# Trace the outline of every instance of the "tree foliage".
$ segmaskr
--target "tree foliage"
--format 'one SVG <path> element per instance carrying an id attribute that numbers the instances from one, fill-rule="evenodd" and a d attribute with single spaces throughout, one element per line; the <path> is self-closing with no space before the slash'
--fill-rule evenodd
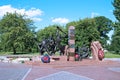
<path id="1" fill-rule="evenodd" d="M 37 49 L 36 40 L 38 44 L 40 42 L 44 39 L 50 39 L 48 38 L 53 37 L 55 40 L 57 36 L 56 31 L 57 33 L 57 26 L 59 26 L 63 32 L 59 31 L 62 37 L 68 35 L 68 27 L 71 26 L 75 26 L 75 34 L 76 46 L 80 46 L 80 47 L 85 44 L 88 46 L 90 46 L 90 43 L 93 41 L 99 40 L 104 46 L 109 39 L 107 34 L 112 30 L 112 21 L 109 19 L 103 16 L 99 16 L 94 18 L 86 18 L 81 20 L 69 22 L 66 26 L 54 25 L 50 25 L 44 28 L 45 29 L 38 30 L 35 34 L 34 28 L 33 21 L 28 18 L 26 18 L 26 16 L 18 14 L 16 12 L 14 13 L 7 13 L 0 21 L 0 50 L 9 51 L 13 51 L 15 55 L 16 51 L 27 51 L 31 52 L 33 48 L 34 49 Z M 68 38 L 66 37 L 64 38 L 62 38 L 62 40 L 61 44 L 65 45 L 68 44 Z M 119 25 L 117 23 L 116 27 Z M 117 32 L 114 34 L 118 34 L 118 32 Z M 65 32 L 66 34 L 62 33 Z M 116 29 L 118 30 L 119 29 L 115 28 Z M 117 41 L 112 41 L 115 42 Z M 105 45 L 104 47 L 106 47 Z"/>
<path id="2" fill-rule="evenodd" d="M 114 33 L 112 37 L 111 46 L 111 50 L 115 51 L 115 53 L 120 54 L 120 48 L 119 50 L 120 46 L 120 0 L 115 0 L 113 1 L 114 11 L 113 12 L 115 17 L 116 17 L 117 20 L 114 24 Z"/>
<path id="3" fill-rule="evenodd" d="M 37 33 L 37 38 L 39 42 L 40 42 L 45 39 L 50 39 L 48 38 L 53 37 L 55 40 L 57 37 L 57 26 L 61 27 L 59 28 L 64 32 L 59 31 L 59 32 L 61 36 L 62 37 L 64 37 L 65 36 L 64 31 L 66 34 L 67 35 L 66 29 L 62 26 L 58 25 L 50 25 L 49 26 L 44 28 L 44 29 L 39 30 Z M 60 43 L 65 45 L 66 43 L 67 45 L 67 38 L 62 38 L 62 42 Z"/>
<path id="4" fill-rule="evenodd" d="M 112 30 L 113 30 L 113 22 L 109 19 L 103 16 L 99 16 L 94 18 L 96 23 L 97 29 L 100 35 L 100 40 L 102 43 L 102 45 L 103 43 L 105 48 L 107 43 L 107 42 L 109 39 L 108 33 Z"/>
<path id="5" fill-rule="evenodd" d="M 85 44 L 89 46 L 92 41 L 99 40 L 99 36 L 100 37 L 98 32 L 96 28 L 96 24 L 94 19 L 89 18 L 85 18 L 85 19 L 79 21 L 78 23 L 79 24 L 75 26 L 76 28 L 76 44 L 79 46 L 81 46 Z"/>
<path id="6" fill-rule="evenodd" d="M 113 3 L 114 8 L 115 8 L 113 12 L 114 15 L 119 22 L 120 22 L 120 0 L 114 0 Z"/>
<path id="7" fill-rule="evenodd" d="M 120 46 L 120 22 L 116 22 L 114 25 L 114 33 L 112 37 L 111 46 L 110 50 L 115 51 L 116 54 L 120 54 L 120 48 L 119 50 Z"/>
<path id="8" fill-rule="evenodd" d="M 46 39 L 52 36 L 52 37 L 55 36 L 56 29 L 56 25 L 51 25 L 47 27 L 45 27 L 45 28 L 38 31 L 37 32 L 37 37 L 39 42 L 40 42 L 44 39 L 46 38 Z"/>
<path id="9" fill-rule="evenodd" d="M 66 26 L 68 30 L 68 27 L 72 25 L 73 26 L 75 26 L 76 30 L 75 28 L 76 34 L 76 45 L 78 46 L 82 46 L 83 44 L 87 44 L 89 46 L 92 41 L 99 40 L 102 44 L 102 46 L 103 44 L 105 48 L 107 46 L 104 44 L 107 44 L 107 40 L 109 40 L 109 38 L 107 34 L 113 29 L 112 22 L 111 20 L 103 16 L 100 16 L 92 18 L 87 18 L 77 21 L 75 21 L 68 23 Z"/>
<path id="10" fill-rule="evenodd" d="M 12 49 L 14 53 L 15 54 L 16 54 L 16 50 L 21 51 L 22 51 L 32 48 L 30 47 L 34 44 L 33 40 L 34 36 L 33 21 L 27 18 L 26 19 L 24 15 L 21 15 L 15 12 L 16 13 L 6 13 L 0 21 L 0 37 L 1 37 L 0 39 L 2 47 L 3 50 L 7 50 L 10 51 Z"/>

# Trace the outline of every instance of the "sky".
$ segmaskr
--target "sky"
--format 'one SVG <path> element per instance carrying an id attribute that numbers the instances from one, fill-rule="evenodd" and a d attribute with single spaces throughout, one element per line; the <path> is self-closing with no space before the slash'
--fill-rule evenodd
<path id="1" fill-rule="evenodd" d="M 68 23 L 69 22 L 74 21 L 78 21 L 80 19 L 88 18 L 92 18 L 96 16 L 104 16 L 112 20 L 113 21 L 115 21 L 115 18 L 113 14 L 114 7 L 112 5 L 113 0 L 0 0 L 0 20 L 6 12 L 9 12 L 14 13 L 15 11 L 21 14 L 26 14 L 28 17 L 29 18 L 33 20 L 37 29 L 38 30 L 43 29 L 48 26 L 51 25 L 55 24 L 64 25 Z"/>

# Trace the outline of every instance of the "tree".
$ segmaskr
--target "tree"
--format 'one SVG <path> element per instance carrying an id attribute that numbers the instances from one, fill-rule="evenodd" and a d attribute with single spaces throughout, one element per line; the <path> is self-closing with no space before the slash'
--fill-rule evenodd
<path id="1" fill-rule="evenodd" d="M 94 18 L 97 26 L 97 29 L 100 35 L 100 40 L 102 43 L 102 45 L 103 43 L 105 48 L 107 44 L 107 42 L 109 39 L 108 33 L 112 30 L 113 30 L 113 24 L 111 20 L 103 16 L 99 16 Z"/>
<path id="2" fill-rule="evenodd" d="M 120 48 L 119 50 L 120 44 L 120 0 L 114 0 L 113 3 L 114 8 L 115 8 L 113 12 L 113 13 L 117 20 L 114 25 L 114 33 L 112 37 L 111 45 L 111 49 L 115 51 L 115 53 L 120 54 Z"/>
<path id="3" fill-rule="evenodd" d="M 40 42 L 44 39 L 48 39 L 48 38 L 52 37 L 56 39 L 57 35 L 56 36 L 57 26 L 59 26 L 63 31 L 64 32 L 68 33 L 65 31 L 67 30 L 63 28 L 65 27 L 58 25 L 48 25 L 50 26 L 46 27 L 45 28 L 38 31 L 37 34 L 38 41 Z M 62 40 L 62 44 L 66 44 L 67 40 L 66 38 L 62 38 L 65 40 Z M 59 31 L 62 36 L 65 36 L 65 34 L 60 31 Z M 66 35 L 67 35 L 68 34 L 66 34 Z"/>
<path id="4" fill-rule="evenodd" d="M 114 25 L 114 33 L 112 37 L 111 45 L 111 49 L 113 52 L 114 50 L 116 54 L 120 54 L 120 48 L 119 50 L 120 46 L 120 22 L 116 22 Z"/>
<path id="5" fill-rule="evenodd" d="M 46 38 L 47 39 L 52 36 L 52 37 L 55 36 L 56 30 L 56 26 L 58 25 L 51 25 L 47 27 L 45 27 L 45 28 L 38 31 L 37 32 L 37 37 L 39 42 L 40 42 L 44 39 Z"/>
<path id="6" fill-rule="evenodd" d="M 114 8 L 115 8 L 113 12 L 114 15 L 118 21 L 119 23 L 120 21 L 120 0 L 114 0 L 113 3 Z"/>
<path id="7" fill-rule="evenodd" d="M 102 44 L 106 45 L 107 44 L 107 40 L 109 40 L 109 38 L 107 34 L 113 29 L 112 22 L 111 20 L 103 16 L 97 16 L 99 17 L 90 18 L 86 18 L 78 21 L 74 21 L 67 24 L 66 27 L 68 28 L 70 26 L 75 26 L 76 38 L 76 45 L 81 46 L 85 43 L 88 44 L 92 43 L 90 42 L 92 41 L 99 40 Z M 104 47 L 106 47 L 105 45 Z"/>
<path id="8" fill-rule="evenodd" d="M 33 26 L 34 28 L 33 21 L 28 18 L 24 18 L 26 17 L 23 15 L 21 15 L 15 12 L 16 13 L 6 13 L 3 17 L 0 22 L 0 33 L 1 41 L 0 39 L 3 48 L 4 50 L 8 49 L 6 50 L 11 50 L 12 47 L 12 49 L 14 54 L 16 54 L 16 50 L 18 49 L 19 50 L 24 50 L 30 46 L 34 45 L 31 43 L 33 43 L 32 41 L 34 37 L 34 33 L 33 33 L 34 31 Z"/>
<path id="9" fill-rule="evenodd" d="M 101 39 L 100 38 L 99 33 L 96 28 L 96 24 L 94 19 L 89 18 L 85 18 L 85 19 L 79 21 L 78 23 L 79 24 L 75 26 L 76 28 L 76 44 L 79 46 L 81 46 L 85 44 L 88 46 L 90 46 L 90 43 L 93 41 Z"/>

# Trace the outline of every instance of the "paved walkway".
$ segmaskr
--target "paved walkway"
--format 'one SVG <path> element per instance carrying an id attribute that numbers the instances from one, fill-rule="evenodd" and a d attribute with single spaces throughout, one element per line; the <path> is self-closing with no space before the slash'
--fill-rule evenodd
<path id="1" fill-rule="evenodd" d="M 31 68 L 27 66 L 22 64 L 18 64 L 6 63 L 0 63 L 0 80 L 24 80 L 26 76 L 26 75 L 31 69 Z"/>
<path id="2" fill-rule="evenodd" d="M 58 57 L 61 59 L 58 61 L 54 61 L 46 64 L 39 61 L 35 61 L 27 62 L 24 64 L 18 64 L 4 63 L 0 63 L 0 80 L 120 80 L 119 75 L 120 77 L 120 62 L 118 61 L 105 60 L 101 61 L 95 61 L 87 59 L 80 61 L 75 61 L 77 62 L 70 60 L 72 61 L 66 61 L 66 57 L 62 56 L 63 57 Z"/>

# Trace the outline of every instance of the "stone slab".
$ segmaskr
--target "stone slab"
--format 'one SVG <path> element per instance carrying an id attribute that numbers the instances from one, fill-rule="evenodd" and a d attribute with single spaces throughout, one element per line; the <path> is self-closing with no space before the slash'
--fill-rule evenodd
<path id="1" fill-rule="evenodd" d="M 82 76 L 75 74 L 65 71 L 61 71 L 47 76 L 41 77 L 43 78 L 34 79 L 37 80 L 94 80 L 84 76 Z"/>
<path id="2" fill-rule="evenodd" d="M 120 72 L 120 67 L 115 67 L 111 68 L 107 68 L 110 70 L 116 72 Z"/>
<path id="3" fill-rule="evenodd" d="M 24 80 L 27 75 L 28 71 L 30 71 L 31 68 L 21 67 L 23 68 L 15 66 L 16 65 L 19 65 L 17 64 L 13 64 L 7 63 L 9 64 L 5 63 L 0 63 L 0 80 Z M 14 65 L 14 66 L 15 67 L 11 67 L 9 66 L 13 66 Z"/>

